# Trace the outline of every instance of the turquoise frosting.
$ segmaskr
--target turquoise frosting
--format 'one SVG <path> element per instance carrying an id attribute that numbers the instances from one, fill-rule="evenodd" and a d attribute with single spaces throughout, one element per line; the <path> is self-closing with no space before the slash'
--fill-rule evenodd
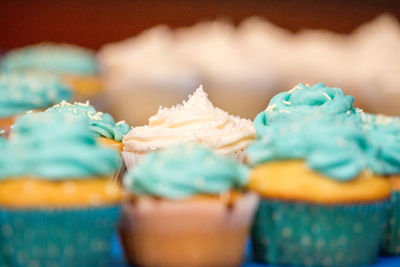
<path id="1" fill-rule="evenodd" d="M 89 103 L 79 103 L 71 104 L 64 101 L 46 110 L 46 112 L 55 112 L 66 113 L 78 116 L 82 116 L 87 119 L 90 125 L 90 129 L 96 137 L 101 136 L 118 141 L 122 141 L 123 137 L 129 132 L 130 128 L 128 124 L 123 121 L 116 123 L 115 122 L 111 115 L 107 113 L 97 112 L 93 106 L 89 105 Z"/>
<path id="2" fill-rule="evenodd" d="M 60 73 L 91 75 L 98 72 L 98 64 L 94 54 L 92 51 L 76 46 L 64 44 L 43 43 L 13 50 L 6 54 L 0 62 L 0 67 L 3 71 L 26 70 L 35 70 L 52 71 Z"/>
<path id="3" fill-rule="evenodd" d="M 322 115 L 333 115 L 350 116 L 354 115 L 355 111 L 353 107 L 354 98 L 350 95 L 345 95 L 340 88 L 333 88 L 325 86 L 323 83 L 319 83 L 312 86 L 304 85 L 300 83 L 296 87 L 289 91 L 280 93 L 274 96 L 271 100 L 266 110 L 258 114 L 254 120 L 254 124 L 256 131 L 256 139 L 263 137 L 266 126 L 276 121 L 300 118 L 310 114 L 320 113 Z"/>
<path id="4" fill-rule="evenodd" d="M 314 117 L 313 116 L 302 119 L 298 119 L 285 122 L 277 122 L 270 125 L 265 129 L 263 137 L 252 144 L 247 150 L 248 158 L 251 164 L 254 165 L 277 160 L 300 159 L 304 159 L 309 167 L 314 170 L 334 179 L 342 181 L 350 180 L 358 175 L 366 166 L 366 154 L 369 148 L 369 145 L 365 136 L 360 127 L 351 120 L 346 120 L 341 117 L 332 116 Z"/>
<path id="5" fill-rule="evenodd" d="M 0 178 L 11 178 L 16 176 L 27 175 L 47 179 L 83 179 L 89 177 L 108 176 L 115 172 L 120 166 L 120 158 L 118 152 L 112 149 L 107 148 L 98 144 L 89 130 L 89 126 L 86 119 L 68 114 L 40 112 L 38 113 L 29 113 L 19 118 L 13 127 L 13 136 L 6 144 L 0 145 L 0 149 L 3 150 L 0 154 Z"/>
<path id="6" fill-rule="evenodd" d="M 174 199 L 180 199 L 189 197 L 198 194 L 211 194 L 213 195 L 228 192 L 233 189 L 240 189 L 248 182 L 248 168 L 240 164 L 229 158 L 217 155 L 207 148 L 198 145 L 190 144 L 172 146 L 162 151 L 149 153 L 136 167 L 132 169 L 124 176 L 123 181 L 125 187 L 133 193 L 139 195 L 150 195 Z"/>
<path id="7" fill-rule="evenodd" d="M 41 73 L 4 73 L 0 75 L 0 117 L 8 117 L 25 112 L 26 111 L 36 109 L 42 109 L 58 103 L 62 100 L 69 100 L 72 94 L 70 89 L 66 86 L 55 76 Z"/>
<path id="8" fill-rule="evenodd" d="M 361 113 L 363 124 L 363 128 L 371 146 L 370 152 L 368 158 L 368 164 L 370 169 L 375 173 L 385 175 L 389 175 L 400 174 L 400 118 L 396 117 L 389 117 L 381 115 L 365 114 Z"/>

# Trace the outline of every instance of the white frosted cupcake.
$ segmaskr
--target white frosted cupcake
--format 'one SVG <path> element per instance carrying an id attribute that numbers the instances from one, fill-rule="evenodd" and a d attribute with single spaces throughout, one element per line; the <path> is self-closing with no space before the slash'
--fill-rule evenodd
<path id="1" fill-rule="evenodd" d="M 144 32 L 137 37 L 126 40 L 116 43 L 106 45 L 100 49 L 98 57 L 102 66 L 102 77 L 105 87 L 105 91 L 107 108 L 112 115 L 118 120 L 126 120 L 129 124 L 142 125 L 146 123 L 148 118 L 157 111 L 158 105 L 164 105 L 169 106 L 181 101 L 191 92 L 187 89 L 196 88 L 200 83 L 197 71 L 185 61 L 177 56 L 175 49 L 175 45 L 171 30 L 163 25 Z"/>
<path id="2" fill-rule="evenodd" d="M 150 117 L 148 125 L 135 127 L 124 137 L 123 141 L 124 149 L 123 154 L 124 160 L 128 169 L 134 166 L 140 159 L 146 153 L 153 150 L 159 150 L 172 145 L 180 143 L 195 142 L 206 146 L 216 151 L 217 153 L 235 158 L 242 163 L 244 159 L 244 150 L 254 139 L 255 131 L 251 121 L 230 115 L 221 109 L 215 107 L 209 100 L 201 85 L 192 96 L 181 105 L 177 105 L 170 108 L 160 108 L 156 115 Z"/>

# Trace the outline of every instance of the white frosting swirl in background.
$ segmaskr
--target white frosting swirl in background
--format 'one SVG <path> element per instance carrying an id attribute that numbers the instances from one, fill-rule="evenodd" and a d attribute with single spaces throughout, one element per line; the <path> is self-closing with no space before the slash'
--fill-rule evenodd
<path id="1" fill-rule="evenodd" d="M 162 148 L 179 143 L 194 142 L 204 145 L 215 150 L 221 154 L 228 154 L 245 149 L 254 139 L 255 130 L 251 121 L 230 115 L 226 112 L 212 105 L 201 85 L 193 95 L 189 96 L 189 99 L 181 105 L 174 106 L 170 108 L 164 108 L 160 107 L 158 113 L 150 118 L 148 126 L 143 126 L 135 127 L 124 137 L 123 142 L 125 151 L 141 153 Z"/>

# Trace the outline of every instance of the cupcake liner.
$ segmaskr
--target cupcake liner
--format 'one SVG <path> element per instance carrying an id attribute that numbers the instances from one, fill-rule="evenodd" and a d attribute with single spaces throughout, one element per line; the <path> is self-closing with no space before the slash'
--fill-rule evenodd
<path id="1" fill-rule="evenodd" d="M 252 231 L 253 255 L 256 261 L 266 262 L 270 264 L 283 265 L 322 266 L 354 266 L 371 264 L 376 261 L 380 244 L 383 238 L 388 209 L 388 201 L 359 205 L 324 205 L 288 202 L 264 199 L 262 200 L 258 209 Z"/>
<path id="2" fill-rule="evenodd" d="M 146 154 L 146 153 L 140 153 L 129 152 L 123 151 L 122 154 L 123 159 L 126 167 L 127 169 L 128 170 L 136 166 L 140 161 Z"/>
<path id="3" fill-rule="evenodd" d="M 400 191 L 392 191 L 391 195 L 389 207 L 389 213 L 387 223 L 387 229 L 384 241 L 382 247 L 382 253 L 392 255 L 400 255 Z"/>
<path id="4" fill-rule="evenodd" d="M 254 194 L 247 194 L 239 197 L 233 203 L 229 204 L 217 198 L 177 200 L 156 199 L 149 197 L 140 197 L 134 203 L 127 200 L 123 203 L 122 217 L 120 227 L 121 240 L 128 262 L 133 265 L 150 267 L 161 266 L 188 267 L 212 267 L 216 266 L 233 267 L 240 266 L 244 258 L 244 249 L 246 239 L 259 198 Z"/>
<path id="5" fill-rule="evenodd" d="M 107 206 L 105 207 L 99 207 L 75 209 L 16 209 L 0 208 L 0 232 L 1 266 L 25 267 L 28 266 L 56 266 L 60 267 L 91 266 L 110 266 L 111 257 L 110 250 L 110 245 L 119 216 L 120 210 L 120 206 Z"/>

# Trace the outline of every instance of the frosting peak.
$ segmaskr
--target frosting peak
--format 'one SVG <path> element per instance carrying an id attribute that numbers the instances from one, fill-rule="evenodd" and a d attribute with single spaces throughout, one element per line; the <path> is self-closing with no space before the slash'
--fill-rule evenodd
<path id="1" fill-rule="evenodd" d="M 44 179 L 83 179 L 89 177 L 104 176 L 108 176 L 115 172 L 120 165 L 120 158 L 117 152 L 112 149 L 109 149 L 98 144 L 89 130 L 89 126 L 86 120 L 81 117 L 69 114 L 42 112 L 37 113 L 29 113 L 19 118 L 13 127 L 13 136 L 5 145 L 5 152 L 0 153 L 0 178 L 11 178 L 19 176 L 32 176 Z"/>
<path id="2" fill-rule="evenodd" d="M 94 107 L 90 105 L 88 100 L 86 103 L 80 103 L 76 102 L 73 104 L 63 101 L 61 103 L 57 104 L 50 108 L 45 111 L 48 112 L 54 112 L 67 113 L 78 116 L 82 116 L 87 119 L 90 125 L 90 130 L 97 136 L 101 136 L 118 141 L 122 141 L 123 137 L 129 132 L 129 125 L 122 121 L 115 123 L 115 122 L 111 115 L 107 113 L 97 112 Z"/>
<path id="3" fill-rule="evenodd" d="M 179 143 L 194 142 L 199 143 L 216 150 L 223 154 L 228 154 L 245 148 L 252 142 L 255 131 L 252 125 L 251 121 L 230 115 L 226 112 L 214 106 L 209 100 L 201 85 L 193 95 L 189 96 L 188 100 L 182 104 L 168 108 L 160 108 L 157 114 L 151 117 L 147 126 L 134 127 L 123 139 L 125 151 L 140 152 L 162 148 Z"/>
<path id="4" fill-rule="evenodd" d="M 323 83 L 319 83 L 312 86 L 306 85 L 300 83 L 290 90 L 286 92 L 279 93 L 272 98 L 266 110 L 257 115 L 254 122 L 258 137 L 262 135 L 266 126 L 276 121 L 297 118 L 307 115 L 318 113 L 322 115 L 333 115 L 350 116 L 354 114 L 355 110 L 353 107 L 354 98 L 350 95 L 345 95 L 343 91 L 339 88 L 333 88 L 325 86 Z"/>

